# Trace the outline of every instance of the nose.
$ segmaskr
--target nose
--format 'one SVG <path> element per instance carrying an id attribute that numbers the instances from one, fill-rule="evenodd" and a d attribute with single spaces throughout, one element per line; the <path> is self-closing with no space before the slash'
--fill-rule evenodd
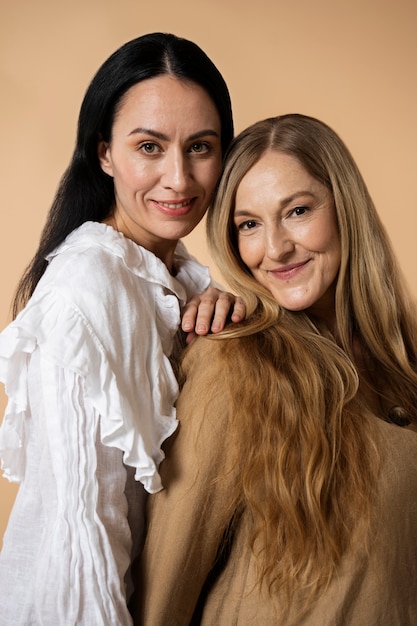
<path id="1" fill-rule="evenodd" d="M 161 181 L 164 187 L 179 192 L 185 191 L 189 185 L 190 173 L 190 169 L 188 161 L 182 150 L 178 149 L 167 150 L 164 160 Z"/>
<path id="2" fill-rule="evenodd" d="M 285 226 L 281 224 L 275 224 L 273 225 L 269 225 L 265 230 L 265 251 L 267 256 L 274 261 L 282 261 L 294 251 L 295 244 L 291 236 L 291 234 Z"/>

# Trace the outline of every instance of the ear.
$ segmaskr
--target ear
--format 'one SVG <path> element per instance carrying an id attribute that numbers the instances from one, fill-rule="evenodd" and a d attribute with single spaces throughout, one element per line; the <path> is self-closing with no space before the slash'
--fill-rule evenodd
<path id="1" fill-rule="evenodd" d="M 110 145 L 102 139 L 99 139 L 97 150 L 98 150 L 98 157 L 102 170 L 107 174 L 113 177 L 113 172 L 111 159 L 110 152 Z"/>

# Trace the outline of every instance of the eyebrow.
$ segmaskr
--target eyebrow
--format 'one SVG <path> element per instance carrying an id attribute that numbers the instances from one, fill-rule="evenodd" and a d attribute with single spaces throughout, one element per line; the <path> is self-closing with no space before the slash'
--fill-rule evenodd
<path id="1" fill-rule="evenodd" d="M 140 134 L 149 135 L 158 139 L 165 141 L 169 141 L 169 136 L 152 129 L 144 128 L 140 127 L 136 128 L 129 133 L 129 136 L 136 134 Z M 187 139 L 191 141 L 205 136 L 211 136 L 219 138 L 219 133 L 212 129 L 204 129 L 192 134 Z"/>
<path id="2" fill-rule="evenodd" d="M 280 208 L 284 208 L 299 197 L 305 196 L 309 196 L 312 198 L 317 198 L 316 194 L 315 194 L 310 191 L 304 190 L 295 193 L 283 199 L 280 203 Z M 241 210 L 234 210 L 234 216 L 239 217 L 249 216 L 253 214 L 253 212 L 245 209 Z"/>

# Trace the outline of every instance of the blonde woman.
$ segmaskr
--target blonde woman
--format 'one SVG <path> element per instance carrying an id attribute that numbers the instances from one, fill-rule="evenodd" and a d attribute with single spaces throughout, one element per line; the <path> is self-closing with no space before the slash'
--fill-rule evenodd
<path id="1" fill-rule="evenodd" d="M 327 125 L 306 116 L 288 115 L 257 123 L 238 136 L 229 151 L 224 172 L 207 224 L 212 251 L 230 286 L 247 301 L 248 319 L 214 339 L 199 339 L 188 348 L 183 363 L 184 384 L 177 407 L 181 430 L 170 442 L 161 470 L 167 490 L 150 498 L 148 535 L 141 565 L 137 622 L 146 626 L 192 624 L 210 625 L 409 626 L 417 623 L 417 434 L 411 430 L 417 423 L 417 310 L 405 287 L 389 243 L 362 178 L 344 143 Z"/>

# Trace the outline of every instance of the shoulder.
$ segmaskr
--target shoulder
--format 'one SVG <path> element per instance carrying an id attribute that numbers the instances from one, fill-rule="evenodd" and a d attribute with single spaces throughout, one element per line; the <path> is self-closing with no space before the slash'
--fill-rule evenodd
<path id="1" fill-rule="evenodd" d="M 49 280 L 64 278 L 68 281 L 75 278 L 84 282 L 108 274 L 109 269 L 116 264 L 120 264 L 124 251 L 123 247 L 124 241 L 115 231 L 103 224 L 87 222 L 71 233 L 63 243 L 52 253 L 47 258 L 49 264 L 47 269 L 46 276 Z"/>
<path id="2" fill-rule="evenodd" d="M 184 351 L 180 366 L 180 383 L 181 391 L 178 407 L 180 416 L 183 411 L 188 414 L 222 415 L 226 419 L 227 415 L 231 416 L 237 403 L 241 402 L 243 396 L 252 395 L 247 391 L 242 394 L 242 386 L 247 390 L 252 390 L 255 395 L 250 397 L 253 403 L 255 396 L 261 398 L 263 390 L 262 385 L 255 382 L 262 380 L 262 364 L 253 359 L 253 354 L 249 347 L 253 343 L 246 337 L 217 337 L 210 336 L 196 338 Z"/>
<path id="3" fill-rule="evenodd" d="M 223 409 L 226 404 L 230 405 L 226 398 L 231 394 L 230 381 L 230 374 L 227 355 L 227 346 L 230 340 L 210 337 L 197 337 L 184 351 L 180 366 L 180 381 L 181 391 L 178 403 L 178 410 L 179 416 L 183 413 L 192 415 L 197 413 L 208 412 L 213 413 L 214 408 Z"/>
<path id="4" fill-rule="evenodd" d="M 216 361 L 221 358 L 224 348 L 225 340 L 209 337 L 196 337 L 184 352 L 182 362 L 183 369 L 188 375 L 195 371 L 195 366 L 201 365 L 203 361 L 215 359 Z"/>
<path id="5" fill-rule="evenodd" d="M 107 225 L 93 222 L 87 222 L 73 232 L 48 258 L 49 264 L 36 289 L 38 293 L 54 292 L 70 305 L 74 306 L 89 317 L 91 311 L 94 317 L 104 315 L 106 311 L 115 311 L 123 308 L 125 311 L 147 308 L 148 293 L 152 287 L 145 274 L 146 269 L 142 249 L 131 242 Z M 135 306 L 128 306 L 133 299 Z M 100 311 L 96 306 L 100 301 Z"/>
<path id="6" fill-rule="evenodd" d="M 223 356 L 223 351 L 224 341 L 215 339 L 208 337 L 198 337 L 184 350 L 180 364 L 180 374 L 181 398 L 187 397 L 186 403 L 197 401 L 197 403 L 210 401 L 214 381 L 220 376 L 225 366 L 225 362 Z"/>
<path id="7" fill-rule="evenodd" d="M 228 365 L 231 361 L 238 367 L 246 367 L 253 362 L 254 357 L 258 355 L 262 355 L 265 339 L 263 332 L 257 332 L 247 336 L 213 335 L 196 338 L 186 350 L 183 356 L 183 368 L 189 373 L 204 362 L 206 366 L 210 366 L 213 361 L 217 367 L 221 364 Z"/>
<path id="8" fill-rule="evenodd" d="M 227 379 L 220 381 L 220 372 L 228 372 L 229 377 L 238 370 L 245 369 L 245 365 L 248 361 L 248 338 L 242 337 L 235 338 L 233 337 L 208 336 L 206 337 L 198 337 L 187 347 L 183 354 L 181 364 L 181 370 L 182 374 L 185 379 L 202 377 L 206 381 L 217 377 L 219 385 L 227 381 Z M 230 371 L 232 362 L 234 366 L 234 370 Z M 249 345 L 253 345 L 254 338 Z"/>

